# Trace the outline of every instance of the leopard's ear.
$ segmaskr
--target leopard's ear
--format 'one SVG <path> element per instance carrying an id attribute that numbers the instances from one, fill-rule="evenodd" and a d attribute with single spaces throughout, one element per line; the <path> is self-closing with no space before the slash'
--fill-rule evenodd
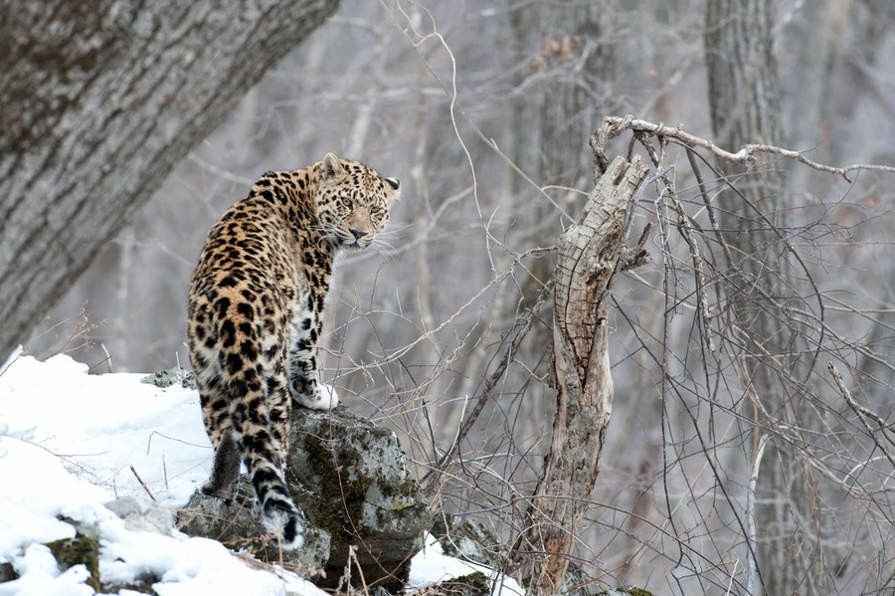
<path id="1" fill-rule="evenodd" d="M 382 177 L 386 184 L 386 198 L 389 203 L 390 204 L 400 198 L 401 194 L 401 188 L 400 179 L 393 177 Z"/>
<path id="2" fill-rule="evenodd" d="M 331 179 L 342 175 L 345 171 L 340 158 L 333 153 L 330 152 L 325 155 L 322 160 L 322 175 L 323 179 Z"/>

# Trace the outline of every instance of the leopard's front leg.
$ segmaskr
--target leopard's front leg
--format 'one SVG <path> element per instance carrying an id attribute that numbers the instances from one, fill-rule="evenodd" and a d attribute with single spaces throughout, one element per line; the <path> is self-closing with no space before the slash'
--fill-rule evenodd
<path id="1" fill-rule="evenodd" d="M 338 405 L 338 396 L 333 388 L 319 382 L 317 363 L 317 343 L 322 322 L 313 310 L 305 310 L 292 318 L 287 370 L 291 396 L 302 406 L 313 409 L 332 409 Z"/>

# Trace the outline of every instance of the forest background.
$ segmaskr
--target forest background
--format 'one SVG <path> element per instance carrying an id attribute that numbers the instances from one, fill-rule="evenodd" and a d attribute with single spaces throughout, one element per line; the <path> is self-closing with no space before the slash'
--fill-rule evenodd
<path id="1" fill-rule="evenodd" d="M 335 14 L 264 76 L 217 128 L 195 147 L 23 342 L 32 354 L 70 353 L 99 372 L 185 367 L 185 291 L 207 228 L 264 170 L 303 167 L 330 151 L 363 161 L 403 182 L 403 194 L 378 250 L 342 256 L 329 303 L 324 376 L 338 387 L 349 407 L 397 430 L 437 508 L 486 523 L 499 539 L 491 546 L 513 572 L 511 549 L 524 528 L 525 509 L 548 447 L 553 414 L 551 303 L 546 299 L 557 236 L 577 219 L 593 181 L 594 154 L 587 142 L 605 115 L 627 115 L 682 128 L 734 152 L 744 143 L 765 142 L 802 151 L 812 160 L 833 165 L 895 163 L 895 70 L 885 57 L 895 55 L 895 5 L 885 0 L 783 1 L 371 2 L 343 0 Z M 659 592 L 724 591 L 782 593 L 871 593 L 895 583 L 892 400 L 895 306 L 891 173 L 856 169 L 848 180 L 775 155 L 749 167 L 706 163 L 695 169 L 684 148 L 672 147 L 640 190 L 630 228 L 636 233 L 652 221 L 651 263 L 616 278 L 610 312 L 610 344 L 615 400 L 594 493 L 567 496 L 590 504 L 576 535 L 572 559 L 596 585 L 634 584 Z M 711 35 L 740 9 L 760 11 L 759 28 L 740 32 L 762 49 L 752 54 L 711 42 Z M 741 61 L 772 96 L 731 95 L 712 64 Z M 731 279 L 774 272 L 763 298 L 730 291 Z M 735 276 L 718 264 L 727 244 L 749 257 Z M 760 251 L 737 245 L 733 235 L 761 231 Z M 727 124 L 754 112 L 757 119 L 737 134 Z M 714 222 L 705 195 L 721 216 Z"/>

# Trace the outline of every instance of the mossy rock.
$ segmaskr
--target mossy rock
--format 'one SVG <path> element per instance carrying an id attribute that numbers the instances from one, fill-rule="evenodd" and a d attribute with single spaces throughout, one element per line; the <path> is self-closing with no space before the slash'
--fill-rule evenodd
<path id="1" fill-rule="evenodd" d="M 284 564 L 307 576 L 310 568 L 323 568 L 326 578 L 310 577 L 322 587 L 335 587 L 348 561 L 349 548 L 356 545 L 356 557 L 368 587 L 380 586 L 394 593 L 402 588 L 407 576 L 410 558 L 422 548 L 423 533 L 431 524 L 431 515 L 426 501 L 406 469 L 406 459 L 394 433 L 340 407 L 330 411 L 317 411 L 300 408 L 293 409 L 287 469 L 287 481 L 295 502 L 304 513 L 308 521 L 304 548 L 281 553 Z M 178 516 L 178 526 L 187 534 L 216 538 L 232 548 L 243 548 L 265 561 L 278 562 L 281 557 L 275 541 L 265 537 L 249 483 L 243 478 L 236 498 L 227 500 L 196 494 Z M 354 569 L 351 577 L 360 576 Z"/>
<path id="2" fill-rule="evenodd" d="M 332 536 L 331 555 L 327 565 L 328 581 L 320 584 L 332 588 L 347 563 L 349 547 L 355 544 L 357 558 L 368 586 L 380 585 L 393 592 L 402 588 L 409 571 L 409 559 L 423 547 L 423 533 L 431 524 L 431 515 L 427 503 L 407 469 L 406 458 L 393 431 L 376 425 L 341 407 L 333 411 L 294 410 L 290 450 L 287 468 L 290 483 L 312 488 L 314 500 L 296 499 L 311 522 L 327 530 Z"/>
<path id="3" fill-rule="evenodd" d="M 474 519 L 460 519 L 448 513 L 443 513 L 436 518 L 430 532 L 440 543 L 445 554 L 451 556 L 473 561 L 491 567 L 498 567 L 505 554 L 505 546 L 485 524 Z"/>
<path id="4" fill-rule="evenodd" d="M 89 576 L 84 582 L 99 593 L 116 593 L 125 589 L 146 594 L 157 595 L 152 586 L 162 579 L 154 574 L 147 574 L 127 584 L 106 583 L 101 576 L 99 567 L 100 547 L 96 529 L 92 526 L 71 519 L 61 518 L 66 522 L 74 526 L 77 532 L 73 538 L 54 541 L 46 544 L 53 555 L 62 571 L 74 566 L 82 564 L 88 569 Z"/>
<path id="5" fill-rule="evenodd" d="M 653 596 L 653 593 L 643 589 L 630 586 L 626 586 L 610 590 L 598 592 L 595 596 Z"/>
<path id="6" fill-rule="evenodd" d="M 187 535 L 213 538 L 234 551 L 246 550 L 262 561 L 276 563 L 280 562 L 280 550 L 276 538 L 266 533 L 260 523 L 255 498 L 248 477 L 243 475 L 240 479 L 236 495 L 230 499 L 223 499 L 196 492 L 184 508 L 178 512 L 176 526 Z M 321 575 L 330 555 L 330 537 L 329 532 L 310 524 L 306 531 L 305 544 L 302 548 L 294 551 L 283 552 L 283 560 L 286 567 L 294 570 L 306 577 Z M 297 498 L 296 503 L 306 500 Z"/>
<path id="7" fill-rule="evenodd" d="M 161 388 L 165 388 L 176 385 L 189 389 L 197 389 L 197 384 L 193 372 L 186 369 L 178 368 L 172 368 L 158 371 L 152 374 L 147 375 L 141 379 L 141 383 L 151 384 Z"/>
<path id="8" fill-rule="evenodd" d="M 73 538 L 54 541 L 46 544 L 63 571 L 76 565 L 84 564 L 90 575 L 84 582 L 97 591 L 101 591 L 101 584 L 99 572 L 99 543 L 96 538 L 83 534 L 79 530 Z"/>
<path id="9" fill-rule="evenodd" d="M 474 572 L 474 573 L 444 581 L 425 588 L 413 593 L 419 596 L 482 596 L 492 594 L 492 589 L 491 584 L 487 576 L 481 572 Z"/>

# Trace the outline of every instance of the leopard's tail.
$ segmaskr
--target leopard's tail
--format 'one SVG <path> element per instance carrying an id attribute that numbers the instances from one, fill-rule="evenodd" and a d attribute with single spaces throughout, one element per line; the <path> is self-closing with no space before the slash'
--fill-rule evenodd
<path id="1" fill-rule="evenodd" d="M 267 530 L 280 536 L 283 548 L 296 549 L 304 545 L 305 519 L 290 495 L 285 478 L 285 462 L 281 461 L 279 446 L 271 431 L 271 422 L 263 384 L 255 369 L 251 367 L 240 370 L 235 365 L 227 376 L 226 362 L 222 364 L 230 394 L 229 413 L 233 434 L 243 459 L 248 469 L 252 485 L 263 514 L 263 524 Z"/>

